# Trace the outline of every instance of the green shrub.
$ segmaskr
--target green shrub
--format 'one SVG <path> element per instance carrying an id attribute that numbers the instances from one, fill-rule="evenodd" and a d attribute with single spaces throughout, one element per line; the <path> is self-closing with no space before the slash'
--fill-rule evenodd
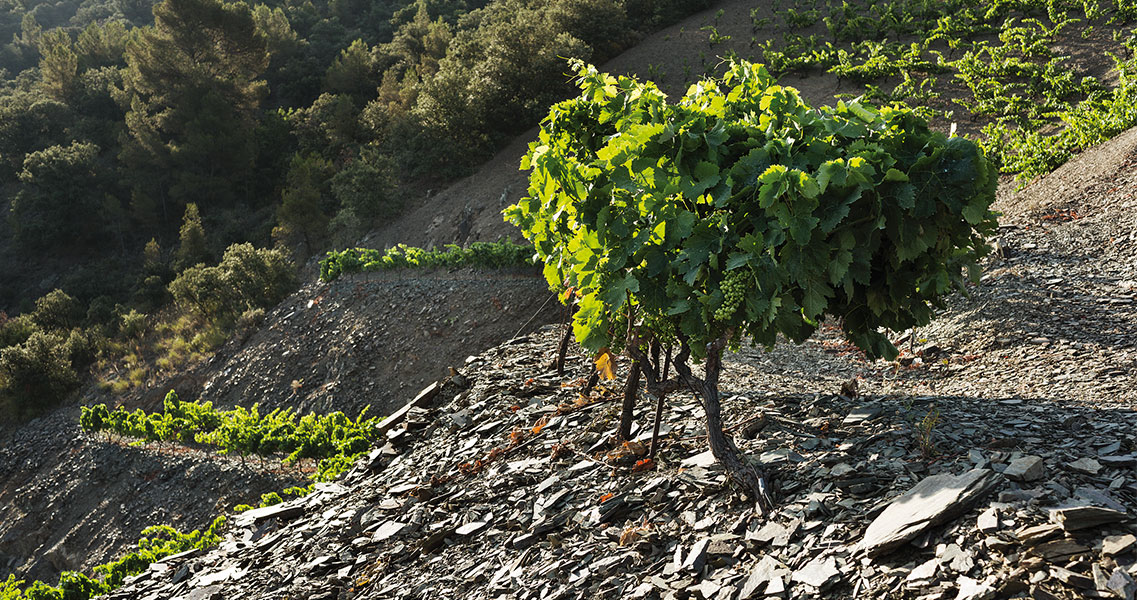
<path id="1" fill-rule="evenodd" d="M 214 267 L 198 265 L 185 270 L 169 285 L 169 290 L 178 304 L 196 310 L 205 317 L 215 320 L 235 319 L 244 312 L 251 309 L 272 307 L 290 293 L 295 283 L 295 273 L 285 253 L 278 249 L 257 249 L 248 243 L 231 245 L 226 251 L 220 263 Z"/>
<path id="2" fill-rule="evenodd" d="M 130 311 L 122 315 L 120 320 L 119 329 L 120 335 L 129 338 L 140 338 L 146 329 L 148 319 L 147 315 L 136 310 L 132 309 Z"/>
<path id="3" fill-rule="evenodd" d="M 217 267 L 207 267 L 203 265 L 197 265 L 185 269 L 169 284 L 168 289 L 175 302 L 184 307 L 193 309 L 207 318 L 216 318 L 233 311 L 236 301 L 232 290 L 224 283 L 222 271 Z"/>
<path id="4" fill-rule="evenodd" d="M 13 318 L 0 319 L 0 348 L 23 344 L 32 334 L 41 330 L 38 325 L 34 322 L 30 314 L 24 314 Z"/>
<path id="5" fill-rule="evenodd" d="M 109 296 L 103 295 L 93 298 L 88 306 L 86 314 L 86 323 L 90 325 L 103 325 L 112 324 L 118 316 L 117 306 L 113 298 Z"/>
<path id="6" fill-rule="evenodd" d="M 72 366 L 77 372 L 81 372 L 94 363 L 99 353 L 104 340 L 96 333 L 78 328 L 74 328 L 63 342 L 62 347 Z"/>
<path id="7" fill-rule="evenodd" d="M 56 289 L 36 300 L 35 307 L 32 317 L 36 324 L 45 330 L 51 331 L 60 330 L 68 330 L 79 324 L 83 317 L 82 307 L 77 300 L 59 289 Z"/>
<path id="8" fill-rule="evenodd" d="M 63 338 L 58 335 L 35 332 L 22 344 L 0 350 L 0 377 L 16 405 L 22 412 L 31 413 L 58 403 L 78 385 L 78 378 L 72 366 L 72 362 Z"/>

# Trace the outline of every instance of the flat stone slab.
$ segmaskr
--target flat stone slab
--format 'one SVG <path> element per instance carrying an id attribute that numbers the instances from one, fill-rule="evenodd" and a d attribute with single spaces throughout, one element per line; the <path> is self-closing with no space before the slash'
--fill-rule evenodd
<path id="1" fill-rule="evenodd" d="M 801 583 L 820 589 L 824 589 L 840 575 L 840 571 L 833 556 L 819 556 L 793 573 L 792 580 Z"/>
<path id="2" fill-rule="evenodd" d="M 855 407 L 846 415 L 842 422 L 842 426 L 850 426 L 857 425 L 875 418 L 881 414 L 882 410 L 879 405 L 868 404 Z"/>
<path id="3" fill-rule="evenodd" d="M 1038 456 L 1025 456 L 1011 462 L 1003 472 L 1004 476 L 1013 481 L 1024 482 L 1028 482 L 1041 479 L 1045 474 L 1045 464 L 1042 458 Z"/>
<path id="4" fill-rule="evenodd" d="M 931 527 L 944 522 L 966 511 L 970 505 L 993 489 L 1002 479 L 1000 475 L 989 469 L 973 469 L 957 477 L 947 473 L 928 477 L 918 483 L 907 492 L 893 500 L 877 518 L 870 524 L 856 550 L 872 557 L 884 554 L 915 538 Z"/>
<path id="5" fill-rule="evenodd" d="M 768 592 L 768 585 L 775 579 L 780 579 L 791 575 L 791 571 L 784 565 L 767 553 L 750 572 L 749 577 L 742 583 L 737 600 L 745 600 L 762 596 L 758 593 L 765 588 Z"/>
<path id="6" fill-rule="evenodd" d="M 1121 522 L 1128 520 L 1128 515 L 1124 512 L 1107 508 L 1092 506 L 1078 507 L 1051 510 L 1051 519 L 1067 531 L 1073 531 L 1090 528 L 1106 524 Z"/>
<path id="7" fill-rule="evenodd" d="M 1096 475 L 1101 471 L 1102 466 L 1098 461 L 1091 458 L 1084 457 L 1072 462 L 1067 465 L 1071 470 L 1088 475 Z"/>
<path id="8" fill-rule="evenodd" d="M 305 514 L 305 508 L 301 504 L 290 502 L 286 502 L 254 509 L 241 513 L 234 518 L 234 522 L 246 526 L 250 524 L 259 524 L 273 518 L 283 521 L 290 521 Z"/>
<path id="9" fill-rule="evenodd" d="M 1131 534 L 1108 536 L 1103 541 L 1102 554 L 1109 556 L 1116 556 L 1127 552 L 1137 546 L 1137 537 Z"/>
<path id="10" fill-rule="evenodd" d="M 397 521 L 388 521 L 379 527 L 372 536 L 371 540 L 376 543 L 384 541 L 400 533 L 407 525 L 406 523 Z"/>

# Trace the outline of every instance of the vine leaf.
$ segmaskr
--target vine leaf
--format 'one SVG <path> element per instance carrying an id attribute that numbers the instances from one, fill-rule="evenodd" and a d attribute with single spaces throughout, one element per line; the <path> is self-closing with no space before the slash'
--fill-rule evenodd
<path id="1" fill-rule="evenodd" d="M 610 381 L 616 379 L 616 358 L 607 347 L 602 348 L 595 359 L 595 364 L 597 371 L 602 379 Z"/>

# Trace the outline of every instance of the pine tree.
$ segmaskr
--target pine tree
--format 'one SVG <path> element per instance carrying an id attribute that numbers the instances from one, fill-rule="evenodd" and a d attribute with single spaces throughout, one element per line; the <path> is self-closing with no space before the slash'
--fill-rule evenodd
<path id="1" fill-rule="evenodd" d="M 287 247 L 303 244 L 303 255 L 311 252 L 325 240 L 330 219 L 323 208 L 327 201 L 323 192 L 332 167 L 330 162 L 314 156 L 297 156 L 293 159 L 288 178 L 288 184 L 282 193 L 282 202 L 277 212 L 278 227 L 274 231 L 275 238 Z"/>
<path id="2" fill-rule="evenodd" d="M 57 28 L 42 37 L 40 43 L 40 65 L 41 85 L 43 90 L 49 97 L 64 102 L 68 101 L 75 88 L 78 71 L 78 58 L 70 38 L 66 31 Z"/>
<path id="3" fill-rule="evenodd" d="M 179 272 L 200 263 L 205 263 L 209 259 L 206 241 L 205 232 L 196 203 L 188 203 L 186 207 L 179 235 L 180 241 L 176 256 L 175 267 Z"/>
<path id="4" fill-rule="evenodd" d="M 257 28 L 250 9 L 245 3 L 225 3 L 218 0 L 166 0 L 154 7 L 155 24 L 126 47 L 125 100 L 129 105 L 126 119 L 130 139 L 121 153 L 136 194 L 153 197 L 162 203 L 161 215 L 168 214 L 168 202 L 178 207 L 191 199 L 206 204 L 228 204 L 242 196 L 252 173 L 256 151 L 255 136 L 256 112 L 268 89 L 260 77 L 269 62 L 265 43 Z"/>
<path id="5" fill-rule="evenodd" d="M 148 275 L 159 274 L 165 270 L 165 263 L 162 258 L 162 251 L 160 246 L 155 238 L 151 238 L 151 240 L 145 245 L 143 253 L 143 269 Z"/>

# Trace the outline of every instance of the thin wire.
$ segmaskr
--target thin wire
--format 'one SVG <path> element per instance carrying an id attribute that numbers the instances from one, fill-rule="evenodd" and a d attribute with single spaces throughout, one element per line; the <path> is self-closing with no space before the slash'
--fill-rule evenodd
<path id="1" fill-rule="evenodd" d="M 556 297 L 556 294 L 550 294 L 549 298 L 541 305 L 529 320 L 524 323 L 510 340 L 517 338 L 521 333 L 544 309 L 548 305 L 549 301 Z"/>

